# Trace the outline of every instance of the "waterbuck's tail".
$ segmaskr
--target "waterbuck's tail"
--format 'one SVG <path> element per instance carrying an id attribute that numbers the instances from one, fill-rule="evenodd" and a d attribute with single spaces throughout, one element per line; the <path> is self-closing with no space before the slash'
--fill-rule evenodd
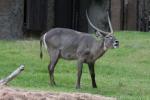
<path id="1" fill-rule="evenodd" d="M 40 39 L 40 57 L 42 60 L 43 55 L 42 50 L 43 45 L 42 47 L 43 44 L 47 50 L 47 46 L 45 38 L 46 40 L 46 32 Z"/>
<path id="2" fill-rule="evenodd" d="M 43 39 L 43 35 L 40 39 L 40 56 L 41 60 L 43 56 L 42 49 Z"/>

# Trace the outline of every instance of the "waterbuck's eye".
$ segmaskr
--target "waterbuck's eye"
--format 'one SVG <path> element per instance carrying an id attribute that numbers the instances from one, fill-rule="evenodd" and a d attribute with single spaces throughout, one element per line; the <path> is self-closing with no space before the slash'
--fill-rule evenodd
<path id="1" fill-rule="evenodd" d="M 106 38 L 109 39 L 107 38 L 112 39 L 112 36 L 107 36 L 104 38 Z"/>
<path id="2" fill-rule="evenodd" d="M 111 37 L 110 35 L 110 39 L 113 39 L 112 35 Z"/>

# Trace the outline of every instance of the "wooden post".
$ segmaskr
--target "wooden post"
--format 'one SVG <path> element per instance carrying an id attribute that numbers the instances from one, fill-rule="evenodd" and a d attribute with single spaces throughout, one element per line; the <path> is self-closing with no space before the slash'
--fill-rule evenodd
<path id="1" fill-rule="evenodd" d="M 10 81 L 16 77 L 18 75 L 24 70 L 24 65 L 20 65 L 18 68 L 5 78 L 1 80 L 0 81 L 0 85 L 5 85 Z"/>

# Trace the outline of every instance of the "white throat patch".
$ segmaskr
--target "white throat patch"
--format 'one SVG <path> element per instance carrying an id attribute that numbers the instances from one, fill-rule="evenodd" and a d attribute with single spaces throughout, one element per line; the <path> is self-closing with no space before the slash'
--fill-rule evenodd
<path id="1" fill-rule="evenodd" d="M 105 40 L 103 45 L 104 47 L 103 48 L 105 52 L 107 49 L 105 42 Z"/>

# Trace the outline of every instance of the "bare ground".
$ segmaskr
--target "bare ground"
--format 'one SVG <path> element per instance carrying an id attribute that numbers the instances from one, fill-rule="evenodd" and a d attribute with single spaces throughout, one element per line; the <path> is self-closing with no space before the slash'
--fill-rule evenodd
<path id="1" fill-rule="evenodd" d="M 117 100 L 114 98 L 106 97 L 99 95 L 94 95 L 86 93 L 55 93 L 47 92 L 41 91 L 43 92 L 32 91 L 28 91 L 21 89 L 17 89 L 6 87 L 4 87 L 0 86 L 0 100 Z"/>

